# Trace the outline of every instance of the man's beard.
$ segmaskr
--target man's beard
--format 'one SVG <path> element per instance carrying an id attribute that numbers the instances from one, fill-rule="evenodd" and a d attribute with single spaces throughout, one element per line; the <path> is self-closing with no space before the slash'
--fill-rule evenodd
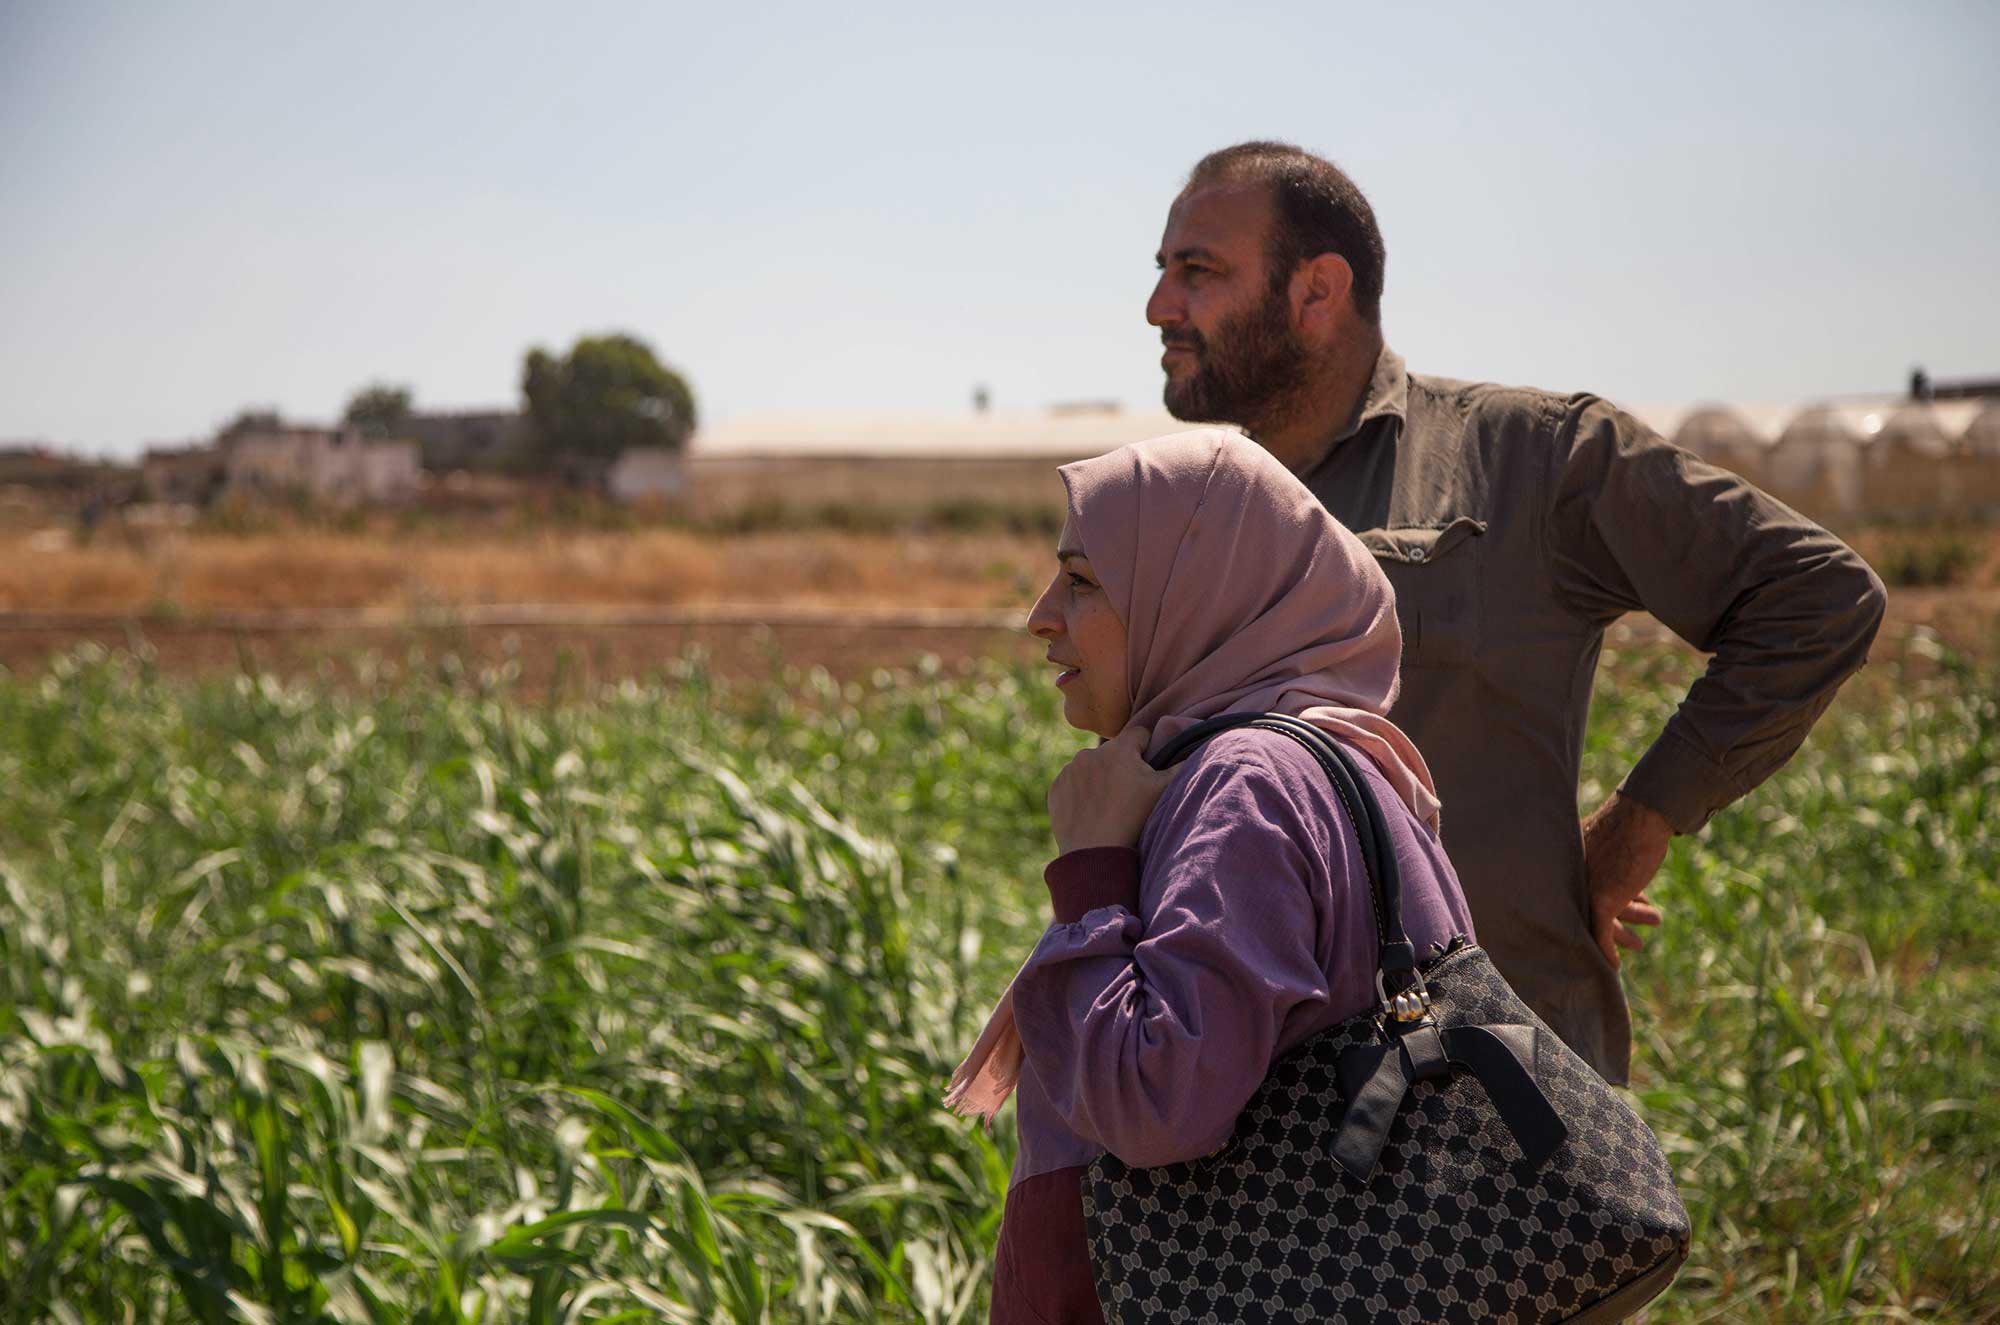
<path id="1" fill-rule="evenodd" d="M 1172 416 L 1183 421 L 1232 423 L 1247 429 L 1281 414 L 1302 382 L 1308 355 L 1291 328 L 1288 291 L 1274 288 L 1254 307 L 1220 322 L 1212 341 L 1190 327 L 1163 336 L 1163 343 L 1193 350 L 1196 365 L 1193 374 L 1178 381 L 1169 378 L 1163 392 L 1165 407 Z"/>

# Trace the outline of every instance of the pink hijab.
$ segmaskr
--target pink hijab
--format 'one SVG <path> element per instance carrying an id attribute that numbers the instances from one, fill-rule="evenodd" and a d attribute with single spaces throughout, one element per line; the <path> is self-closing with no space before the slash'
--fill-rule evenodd
<path id="1" fill-rule="evenodd" d="M 1287 712 L 1328 731 L 1368 755 L 1417 818 L 1435 830 L 1440 807 L 1429 771 L 1412 741 L 1384 716 L 1398 693 L 1401 637 L 1391 588 L 1374 558 L 1276 458 L 1255 443 L 1228 429 L 1200 429 L 1138 443 L 1059 469 L 1068 490 L 1070 516 L 1087 558 L 1127 629 L 1131 725 L 1151 727 L 1149 755 L 1201 719 L 1232 712 Z M 944 1096 L 948 1108 L 990 1121 L 1018 1081 L 1023 1052 L 1013 1019 L 1011 982 Z"/>

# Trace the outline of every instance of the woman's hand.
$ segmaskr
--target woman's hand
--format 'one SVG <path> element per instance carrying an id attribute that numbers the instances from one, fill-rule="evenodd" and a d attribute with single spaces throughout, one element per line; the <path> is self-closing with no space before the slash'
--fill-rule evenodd
<path id="1" fill-rule="evenodd" d="M 1151 732 L 1142 728 L 1127 728 L 1105 744 L 1080 751 L 1055 777 L 1048 794 L 1049 817 L 1059 853 L 1099 846 L 1136 846 L 1147 818 L 1175 771 L 1153 769 L 1143 757 Z"/>

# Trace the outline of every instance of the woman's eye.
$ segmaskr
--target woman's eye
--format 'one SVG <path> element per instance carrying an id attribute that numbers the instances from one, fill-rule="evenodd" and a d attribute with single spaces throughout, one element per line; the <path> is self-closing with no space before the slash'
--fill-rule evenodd
<path id="1" fill-rule="evenodd" d="M 1065 572 L 1073 588 L 1086 589 L 1095 587 L 1094 583 L 1077 572 Z"/>

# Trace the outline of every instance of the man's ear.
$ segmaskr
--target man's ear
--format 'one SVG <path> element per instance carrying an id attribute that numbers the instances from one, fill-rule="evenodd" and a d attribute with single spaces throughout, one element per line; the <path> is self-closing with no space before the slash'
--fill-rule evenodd
<path id="1" fill-rule="evenodd" d="M 1291 285 L 1295 319 L 1302 334 L 1308 337 L 1332 335 L 1343 322 L 1351 303 L 1353 272 L 1348 262 L 1338 254 L 1322 253 L 1303 263 L 1294 274 Z"/>

